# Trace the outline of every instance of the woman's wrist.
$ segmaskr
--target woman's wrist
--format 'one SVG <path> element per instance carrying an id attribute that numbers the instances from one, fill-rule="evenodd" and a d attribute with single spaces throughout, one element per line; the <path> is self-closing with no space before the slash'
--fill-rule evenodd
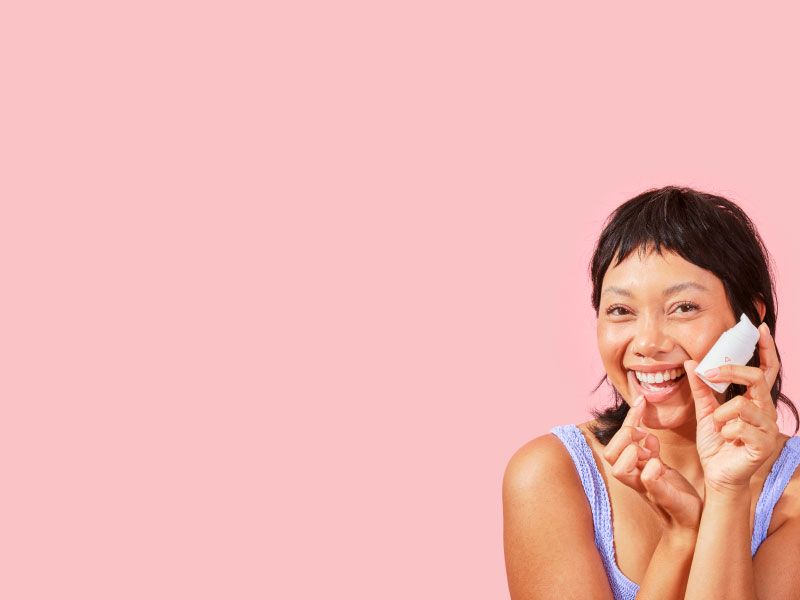
<path id="1" fill-rule="evenodd" d="M 749 503 L 751 499 L 750 486 L 747 484 L 732 486 L 715 486 L 707 484 L 705 490 L 704 507 L 710 503 L 718 504 Z"/>
<path id="2" fill-rule="evenodd" d="M 696 545 L 698 536 L 699 524 L 697 528 L 693 528 L 679 527 L 675 526 L 666 528 L 662 534 L 662 541 L 671 548 L 676 551 L 693 551 Z"/>

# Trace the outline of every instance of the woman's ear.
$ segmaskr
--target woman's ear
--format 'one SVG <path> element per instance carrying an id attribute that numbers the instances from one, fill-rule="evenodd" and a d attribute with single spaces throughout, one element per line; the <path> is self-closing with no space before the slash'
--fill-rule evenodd
<path id="1" fill-rule="evenodd" d="M 755 303 L 759 317 L 760 322 L 763 322 L 766 310 L 765 308 L 765 304 L 760 300 L 756 300 Z"/>

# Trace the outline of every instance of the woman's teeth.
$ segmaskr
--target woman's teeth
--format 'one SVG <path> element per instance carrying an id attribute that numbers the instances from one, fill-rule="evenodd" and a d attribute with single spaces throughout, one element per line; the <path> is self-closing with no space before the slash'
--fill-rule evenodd
<path id="1" fill-rule="evenodd" d="M 685 372 L 682 368 L 678 368 L 656 373 L 647 373 L 634 371 L 636 377 L 643 386 L 654 390 L 665 389 L 673 386 L 676 381 L 682 378 Z"/>

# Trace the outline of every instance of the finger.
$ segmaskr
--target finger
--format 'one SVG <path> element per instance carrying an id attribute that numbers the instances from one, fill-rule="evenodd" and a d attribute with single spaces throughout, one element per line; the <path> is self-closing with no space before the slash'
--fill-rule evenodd
<path id="1" fill-rule="evenodd" d="M 713 382 L 723 381 L 740 384 L 748 387 L 748 391 L 753 401 L 761 405 L 767 403 L 772 404 L 770 393 L 770 389 L 765 378 L 765 372 L 758 367 L 752 367 L 744 365 L 729 364 L 718 367 L 717 373 L 712 374 L 713 369 L 702 374 Z"/>
<path id="2" fill-rule="evenodd" d="M 703 373 L 704 376 L 714 381 L 735 383 L 748 386 L 755 386 L 762 382 L 766 383 L 764 373 L 760 368 L 729 363 L 716 368 L 716 374 L 714 368 Z"/>
<path id="3" fill-rule="evenodd" d="M 646 404 L 646 399 L 644 395 L 640 394 L 634 401 L 634 406 L 630 407 L 626 415 L 622 425 L 632 427 L 640 426 Z"/>
<path id="4" fill-rule="evenodd" d="M 697 496 L 698 504 L 697 514 L 693 515 L 686 513 L 686 502 L 684 496 L 691 494 L 696 496 L 696 492 L 680 473 L 666 465 L 657 458 L 652 458 L 643 468 L 640 477 L 643 486 L 651 498 L 651 507 L 656 508 L 656 512 L 660 514 L 666 513 L 666 517 L 671 520 L 695 523 L 699 522 L 702 511 L 702 501 Z"/>
<path id="5" fill-rule="evenodd" d="M 612 438 L 606 446 L 602 456 L 613 465 L 618 461 L 621 454 L 625 448 L 631 445 L 639 447 L 639 442 L 649 434 L 631 426 L 622 426 Z"/>
<path id="6" fill-rule="evenodd" d="M 640 446 L 633 446 L 636 450 L 637 460 L 636 464 L 637 468 L 641 469 L 647 461 L 653 457 L 652 452 L 648 449 L 644 448 Z"/>
<path id="7" fill-rule="evenodd" d="M 640 474 L 640 479 L 644 488 L 648 491 L 656 502 L 663 505 L 669 497 L 667 490 L 667 484 L 662 477 L 666 473 L 667 469 L 665 465 L 661 462 L 659 458 L 655 457 L 646 463 Z"/>
<path id="8" fill-rule="evenodd" d="M 646 434 L 644 441 L 643 447 L 650 451 L 652 457 L 660 456 L 660 443 L 658 439 L 655 435 L 650 434 Z"/>
<path id="9" fill-rule="evenodd" d="M 640 426 L 646 404 L 646 399 L 644 395 L 638 392 L 635 385 L 635 375 L 629 370 L 627 375 L 629 398 L 633 398 L 633 404 L 630 408 L 623 422 L 623 425 L 636 426 Z"/>
<path id="10" fill-rule="evenodd" d="M 757 450 L 766 449 L 769 445 L 769 440 L 773 437 L 750 424 L 744 421 L 731 420 L 726 423 L 720 431 L 720 435 L 727 441 L 740 445 L 745 444 Z"/>
<path id="11" fill-rule="evenodd" d="M 664 473 L 666 469 L 663 463 L 658 458 L 654 458 L 649 460 L 642 471 L 642 475 L 643 483 L 647 484 L 651 484 L 658 480 Z"/>
<path id="12" fill-rule="evenodd" d="M 768 388 L 771 390 L 775 383 L 780 367 L 780 362 L 778 358 L 776 346 L 768 325 L 764 322 L 759 327 L 760 336 L 758 344 L 759 360 L 760 367 L 764 372 Z"/>
<path id="13" fill-rule="evenodd" d="M 748 450 L 760 456 L 769 456 L 773 454 L 778 446 L 778 433 L 777 429 L 774 433 L 766 433 L 742 421 L 731 421 L 724 426 L 720 433 L 723 438 L 728 442 L 736 446 L 746 445 Z"/>
<path id="14" fill-rule="evenodd" d="M 771 415 L 766 412 L 750 400 L 742 396 L 737 396 L 724 403 L 717 409 L 713 412 L 713 419 L 715 427 L 715 431 L 719 431 L 725 423 L 731 420 L 739 419 L 756 427 L 764 431 L 771 431 L 771 425 L 774 420 Z"/>
<path id="15" fill-rule="evenodd" d="M 620 455 L 618 460 L 614 464 L 612 468 L 612 473 L 618 478 L 629 476 L 635 469 L 638 461 L 638 453 L 635 445 L 628 445 Z"/>
<path id="16" fill-rule="evenodd" d="M 618 461 L 621 454 L 625 448 L 632 444 L 637 446 L 642 439 L 646 437 L 647 433 L 637 429 L 637 426 L 641 423 L 642 415 L 646 401 L 643 395 L 640 394 L 636 396 L 630 395 L 628 397 L 635 397 L 634 405 L 629 409 L 622 425 L 606 446 L 602 456 L 613 465 Z M 632 374 L 629 370 L 628 374 L 629 392 L 636 390 L 632 386 L 631 380 Z M 635 403 L 640 400 L 639 404 Z"/>
<path id="17" fill-rule="evenodd" d="M 634 445 L 629 445 L 624 450 L 612 468 L 612 475 L 627 486 L 639 491 L 645 491 L 640 480 L 640 470 L 637 466 L 639 462 L 639 454 L 638 450 L 643 450 Z"/>
<path id="18" fill-rule="evenodd" d="M 696 419 L 699 421 L 712 413 L 720 405 L 716 398 L 712 389 L 694 373 L 698 364 L 697 361 L 689 360 L 683 363 L 686 374 L 695 403 Z"/>

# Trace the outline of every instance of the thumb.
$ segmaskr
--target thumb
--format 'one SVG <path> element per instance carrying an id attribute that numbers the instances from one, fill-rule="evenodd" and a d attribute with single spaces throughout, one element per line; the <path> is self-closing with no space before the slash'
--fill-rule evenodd
<path id="1" fill-rule="evenodd" d="M 696 375 L 695 370 L 698 364 L 695 360 L 688 360 L 683 363 L 686 374 L 695 403 L 696 415 L 696 420 L 699 421 L 714 412 L 720 405 L 715 396 L 712 389 Z"/>

